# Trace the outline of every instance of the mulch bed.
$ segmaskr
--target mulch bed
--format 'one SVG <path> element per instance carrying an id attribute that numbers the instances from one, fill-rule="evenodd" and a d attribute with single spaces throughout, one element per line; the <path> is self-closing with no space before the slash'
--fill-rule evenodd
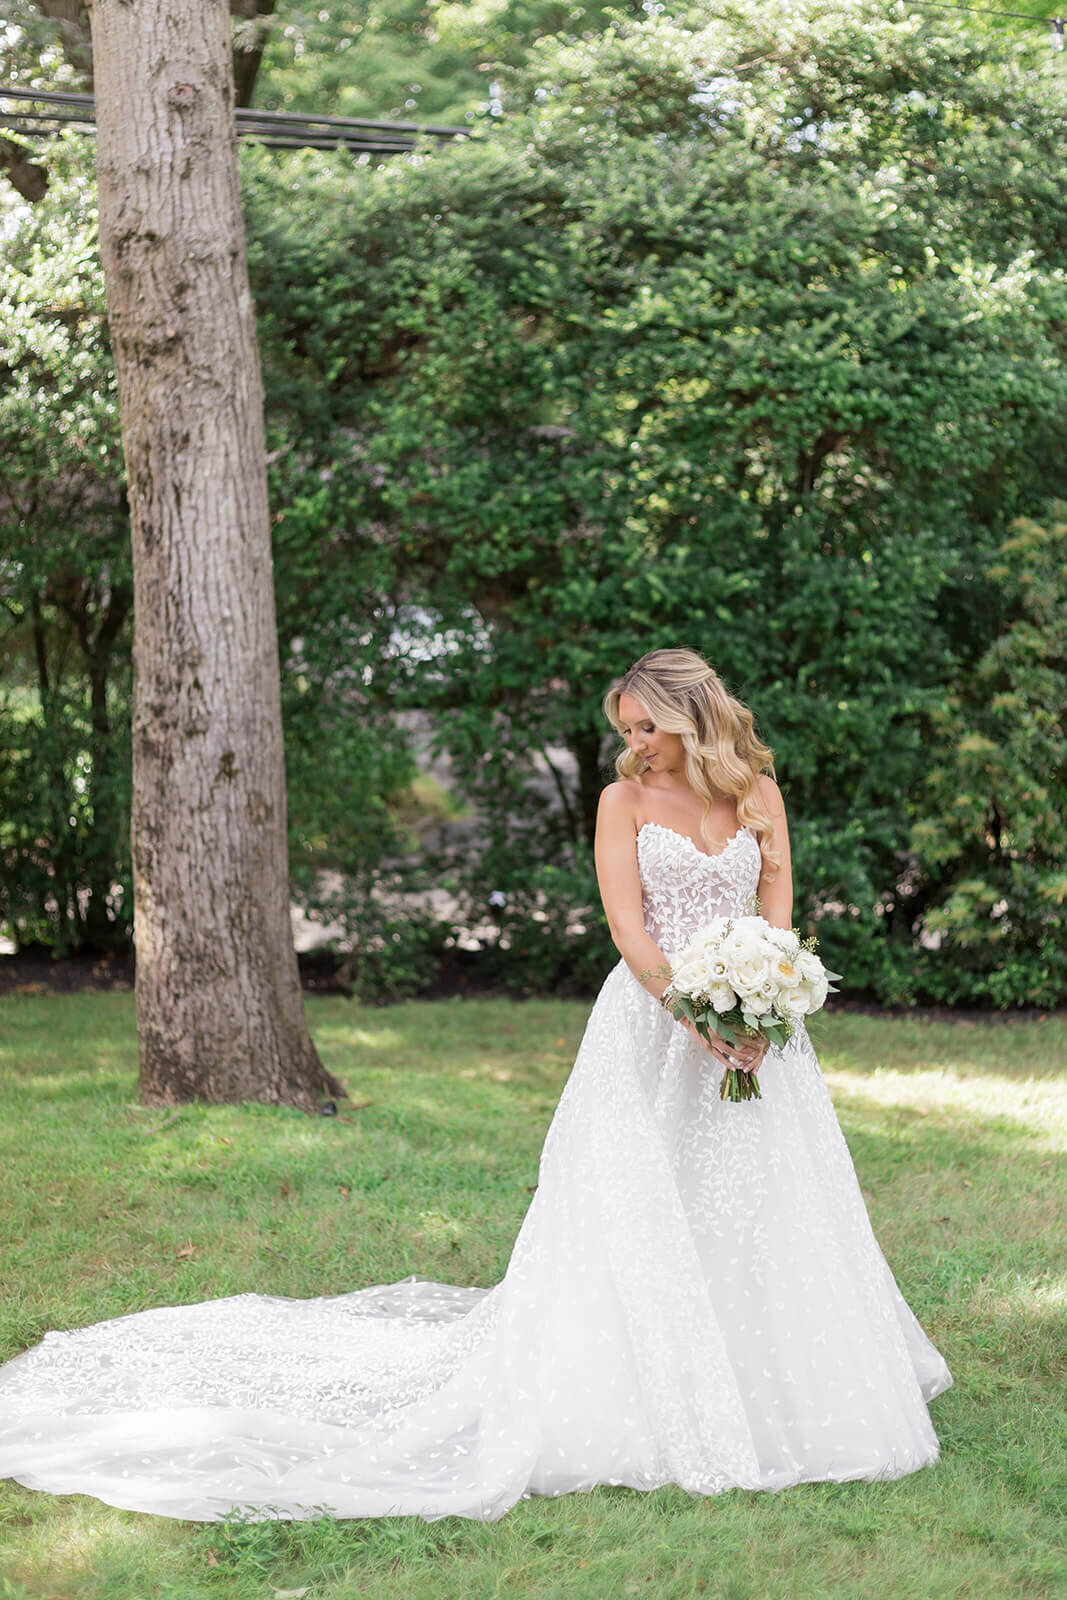
<path id="1" fill-rule="evenodd" d="M 134 963 L 132 955 L 102 956 L 77 955 L 56 960 L 45 947 L 30 947 L 15 954 L 0 955 L 0 995 L 14 993 L 75 993 L 133 989 Z M 307 994 L 351 994 L 346 958 L 328 949 L 299 953 L 298 959 L 302 985 Z M 456 951 L 443 961 L 426 998 L 437 998 L 474 992 L 504 992 L 480 980 L 476 952 Z"/>
<path id="2" fill-rule="evenodd" d="M 135 980 L 132 956 L 75 956 L 57 960 L 45 949 L 31 949 L 0 957 L 0 994 L 49 992 L 59 994 L 131 989 Z M 887 1006 L 860 992 L 843 992 L 832 999 L 833 1009 L 882 1016 L 906 1016 L 928 1021 L 949 1021 L 1003 1025 L 1044 1020 L 1051 1016 L 1067 1021 L 1067 1007 L 1050 1012 L 1031 1007 L 1007 1011 L 939 1006 Z M 510 992 L 479 980 L 477 953 L 464 951 L 443 967 L 424 999 L 468 995 L 505 995 Z M 303 988 L 309 994 L 350 994 L 344 957 L 330 951 L 311 951 L 298 956 Z"/>
<path id="3" fill-rule="evenodd" d="M 92 992 L 131 989 L 134 984 L 134 963 L 132 955 L 106 956 L 73 956 L 56 960 L 46 949 L 30 948 L 15 954 L 0 956 L 0 994 L 53 992 L 58 993 Z M 312 952 L 299 958 L 303 986 L 308 992 L 348 993 L 346 984 L 337 978 L 342 959 L 329 952 Z"/>
<path id="4" fill-rule="evenodd" d="M 89 957 L 77 956 L 59 960 L 54 959 L 47 950 L 38 950 L 31 947 L 16 954 L 0 956 L 0 994 L 17 992 L 32 993 L 48 991 L 62 993 L 132 988 L 134 975 L 133 964 L 131 957 Z"/>

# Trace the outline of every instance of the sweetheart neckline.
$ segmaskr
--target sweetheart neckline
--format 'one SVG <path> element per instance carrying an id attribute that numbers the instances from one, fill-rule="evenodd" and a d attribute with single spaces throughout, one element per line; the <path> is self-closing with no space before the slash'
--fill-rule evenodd
<path id="1" fill-rule="evenodd" d="M 637 831 L 637 838 L 647 828 L 657 828 L 685 841 L 699 857 L 714 861 L 722 856 L 745 834 L 751 835 L 752 829 L 747 825 L 740 826 L 717 853 L 703 850 L 687 835 L 667 825 L 654 821 L 645 821 Z"/>

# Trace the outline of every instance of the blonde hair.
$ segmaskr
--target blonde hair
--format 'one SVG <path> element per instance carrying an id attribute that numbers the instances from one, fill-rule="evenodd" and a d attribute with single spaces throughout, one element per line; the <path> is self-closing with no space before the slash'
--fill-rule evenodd
<path id="1" fill-rule="evenodd" d="M 643 705 L 655 725 L 662 731 L 681 735 L 685 753 L 685 779 L 704 802 L 700 835 L 710 842 L 706 821 L 715 797 L 724 796 L 734 799 L 739 826 L 749 826 L 756 835 L 766 863 L 777 867 L 777 857 L 769 847 L 772 834 L 771 818 L 759 802 L 757 781 L 762 772 L 774 776 L 773 751 L 755 734 L 753 713 L 728 691 L 713 668 L 695 651 L 680 648 L 655 650 L 645 655 L 611 685 L 602 703 L 605 714 L 617 731 L 623 732 L 619 708 L 622 694 L 629 694 Z M 615 766 L 620 779 L 639 779 L 648 766 L 640 756 L 625 746 L 616 757 Z"/>

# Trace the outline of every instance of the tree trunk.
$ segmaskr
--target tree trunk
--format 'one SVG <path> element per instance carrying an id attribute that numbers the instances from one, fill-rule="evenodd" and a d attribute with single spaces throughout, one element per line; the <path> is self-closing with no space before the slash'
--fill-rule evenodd
<path id="1" fill-rule="evenodd" d="M 239 28 L 233 43 L 233 58 L 236 104 L 243 107 L 251 106 L 256 82 L 269 35 L 267 27 L 261 25 Z M 229 0 L 231 16 L 240 23 L 250 24 L 259 18 L 270 17 L 275 10 L 276 0 Z"/>
<path id="2" fill-rule="evenodd" d="M 92 9 L 97 104 L 100 235 L 129 486 L 134 566 L 133 853 L 141 1091 L 146 1104 L 253 1099 L 311 1107 L 321 1094 L 343 1092 L 319 1061 L 307 1030 L 290 927 L 279 673 L 269 533 L 261 385 L 238 189 L 229 12 L 226 0 L 95 0 Z"/>
<path id="3" fill-rule="evenodd" d="M 94 633 L 89 616 L 94 599 L 99 603 L 99 587 L 88 585 L 74 616 L 90 688 L 90 772 L 88 797 L 92 814 L 93 847 L 87 863 L 88 901 L 84 918 L 84 947 L 93 952 L 111 953 L 121 942 L 108 908 L 122 835 L 121 811 L 116 802 L 116 739 L 108 704 L 108 691 L 116 661 L 115 647 L 133 600 L 126 585 L 118 584 L 111 588 Z"/>
<path id="4" fill-rule="evenodd" d="M 592 849 L 595 840 L 596 822 L 600 797 L 604 785 L 606 774 L 601 754 L 603 739 L 602 731 L 595 724 L 586 724 L 574 731 L 569 743 L 578 765 L 578 808 L 583 841 Z"/>

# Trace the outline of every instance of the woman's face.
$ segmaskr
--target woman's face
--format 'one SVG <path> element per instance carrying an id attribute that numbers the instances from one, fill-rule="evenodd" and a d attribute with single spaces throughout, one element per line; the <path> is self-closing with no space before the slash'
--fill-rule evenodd
<path id="1" fill-rule="evenodd" d="M 685 759 L 684 743 L 680 735 L 663 731 L 656 727 L 643 705 L 629 693 L 622 693 L 619 703 L 619 715 L 623 735 L 630 749 L 644 760 L 651 771 L 659 773 L 674 773 L 683 771 Z"/>

